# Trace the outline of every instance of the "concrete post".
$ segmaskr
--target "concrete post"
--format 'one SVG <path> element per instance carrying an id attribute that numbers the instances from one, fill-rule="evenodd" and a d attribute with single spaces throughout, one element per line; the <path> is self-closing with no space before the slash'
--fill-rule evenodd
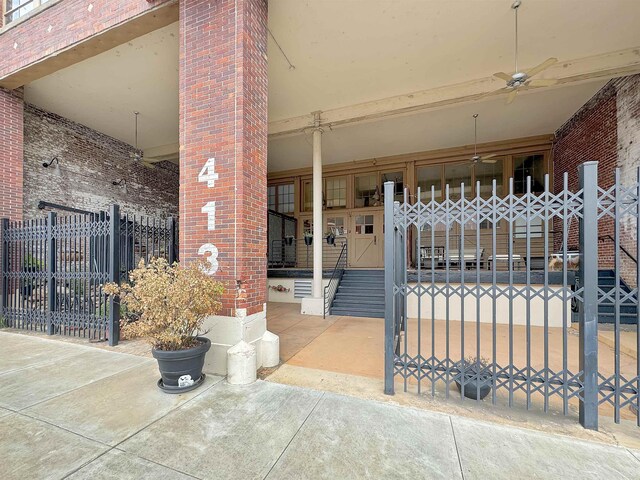
<path id="1" fill-rule="evenodd" d="M 314 259 L 313 264 L 313 275 L 312 294 L 314 298 L 318 298 L 322 296 L 322 267 L 323 263 L 322 254 L 323 219 L 322 200 L 323 193 L 322 182 L 322 154 L 321 147 L 322 131 L 319 127 L 320 121 L 320 112 L 314 112 L 314 122 L 316 127 L 313 133 L 313 235 L 314 239 L 313 248 Z"/>

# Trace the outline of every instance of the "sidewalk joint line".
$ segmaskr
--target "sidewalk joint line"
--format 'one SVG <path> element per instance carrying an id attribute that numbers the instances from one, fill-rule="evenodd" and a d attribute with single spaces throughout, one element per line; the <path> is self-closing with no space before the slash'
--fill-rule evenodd
<path id="1" fill-rule="evenodd" d="M 453 438 L 459 465 L 461 474 L 462 480 L 464 480 L 464 473 L 461 461 L 461 459 L 457 443 L 457 441 L 453 424 L 451 415 L 450 417 L 449 415 L 449 419 L 452 431 Z"/>

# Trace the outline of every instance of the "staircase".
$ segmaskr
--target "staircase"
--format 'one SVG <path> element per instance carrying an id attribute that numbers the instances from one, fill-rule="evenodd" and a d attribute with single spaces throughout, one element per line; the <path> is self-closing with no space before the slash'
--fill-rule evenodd
<path id="1" fill-rule="evenodd" d="M 637 306 L 628 301 L 620 303 L 620 324 L 637 324 Z M 607 293 L 613 289 L 615 284 L 615 276 L 613 270 L 598 270 L 598 286 L 603 292 Z M 598 323 L 615 323 L 614 313 L 615 309 L 613 299 L 611 299 L 608 304 L 598 306 Z M 620 279 L 620 285 L 621 289 L 620 294 L 621 298 L 630 292 L 631 290 L 624 280 Z M 636 294 L 632 298 L 636 301 Z"/>
<path id="2" fill-rule="evenodd" d="M 363 317 L 384 318 L 385 302 L 384 279 L 384 270 L 345 270 L 344 274 L 336 292 L 330 311 L 332 315 L 352 316 Z"/>

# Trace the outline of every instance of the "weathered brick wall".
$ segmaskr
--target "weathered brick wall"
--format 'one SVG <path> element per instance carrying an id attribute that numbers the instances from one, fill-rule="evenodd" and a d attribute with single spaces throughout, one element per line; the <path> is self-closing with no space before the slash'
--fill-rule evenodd
<path id="1" fill-rule="evenodd" d="M 106 210 L 113 203 L 119 204 L 124 212 L 162 217 L 178 215 L 179 172 L 177 166 L 166 162 L 155 168 L 148 168 L 130 158 L 134 148 L 130 145 L 60 116 L 26 104 L 24 118 L 24 218 L 40 217 L 45 213 L 36 207 L 41 200 L 90 211 Z M 42 164 L 54 157 L 59 158 L 59 163 L 45 169 Z M 112 185 L 113 181 L 125 178 L 126 188 Z"/>
<path id="2" fill-rule="evenodd" d="M 2 170 L 0 185 L 0 218 L 9 218 L 13 220 L 21 220 L 23 204 L 23 110 L 23 99 L 21 90 L 8 91 L 0 88 L 0 163 Z"/>
<path id="3" fill-rule="evenodd" d="M 249 315 L 262 311 L 266 296 L 266 236 L 267 66 L 266 47 L 267 0 L 187 0 L 180 3 L 180 34 L 182 41 L 180 52 L 180 214 L 185 220 L 180 227 L 180 252 L 182 260 L 206 257 L 214 245 L 217 250 L 217 269 L 213 274 L 227 286 L 221 315 Z M 209 158 L 215 158 L 215 178 L 210 182 L 197 180 L 199 173 Z M 215 226 L 209 226 L 209 218 L 202 208 L 215 201 Z M 243 283 L 245 292 L 235 289 L 239 281 Z"/>
<path id="4" fill-rule="evenodd" d="M 578 190 L 578 167 L 581 163 L 592 160 L 597 160 L 599 185 L 604 188 L 613 186 L 617 155 L 616 89 L 610 82 L 594 96 L 557 131 L 553 148 L 554 168 L 554 187 L 556 192 L 563 190 L 563 174 L 567 171 L 569 189 L 574 192 Z M 600 245 L 600 268 L 613 268 L 613 246 L 611 242 L 602 241 Z M 576 250 L 578 245 L 578 222 L 576 218 L 570 225 L 568 237 L 568 250 Z M 556 219 L 554 223 L 554 250 L 559 253 L 562 249 L 562 223 Z M 604 218 L 599 225 L 599 235 L 613 234 L 613 221 Z"/>
<path id="5" fill-rule="evenodd" d="M 32 64 L 51 54 L 65 50 L 98 33 L 113 27 L 164 4 L 174 3 L 176 0 L 65 0 L 56 4 L 0 35 L 0 50 L 3 54 L 0 64 L 0 78 L 28 65 Z"/>
<path id="6" fill-rule="evenodd" d="M 562 172 L 569 171 L 569 186 L 574 192 L 578 188 L 577 165 L 588 160 L 598 160 L 599 185 L 603 188 L 609 188 L 615 183 L 615 168 L 620 167 L 620 180 L 623 185 L 633 184 L 638 178 L 637 169 L 640 165 L 640 75 L 633 75 L 612 80 L 591 99 L 564 125 L 556 133 L 556 141 L 554 145 L 554 156 L 555 188 L 557 192 L 562 189 Z M 637 256 L 636 220 L 629 216 L 621 218 L 620 227 L 620 241 L 622 246 L 634 256 Z M 614 268 L 614 243 L 604 238 L 599 244 L 599 268 Z M 620 273 L 625 280 L 632 285 L 636 285 L 636 265 L 624 252 L 620 250 Z M 604 236 L 609 235 L 614 236 L 614 224 L 611 218 L 600 220 L 599 227 L 599 235 Z M 577 245 L 578 241 L 577 221 L 570 228 L 569 246 Z M 558 250 L 561 246 L 561 237 L 556 234 L 554 247 Z M 558 231 L 559 222 L 554 222 L 554 228 Z"/>
<path id="7" fill-rule="evenodd" d="M 640 165 L 640 74 L 620 79 L 616 82 L 617 94 L 618 165 L 620 169 L 620 177 L 624 185 L 631 185 L 638 180 L 638 169 Z M 636 219 L 626 215 L 622 220 L 620 226 L 621 244 L 637 259 L 637 238 Z M 627 255 L 621 254 L 621 274 L 626 281 L 635 287 L 637 281 L 636 272 L 637 266 Z"/>

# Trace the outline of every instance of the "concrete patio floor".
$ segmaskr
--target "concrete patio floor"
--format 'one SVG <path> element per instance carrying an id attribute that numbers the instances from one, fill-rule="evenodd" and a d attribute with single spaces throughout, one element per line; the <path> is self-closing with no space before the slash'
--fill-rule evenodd
<path id="1" fill-rule="evenodd" d="M 263 381 L 245 387 L 229 386 L 223 378 L 210 376 L 198 390 L 177 396 L 162 394 L 155 385 L 158 375 L 154 359 L 100 350 L 92 347 L 3 331 L 0 336 L 0 479 L 50 479 L 239 478 L 245 479 L 386 478 L 545 478 L 551 475 L 566 478 L 636 478 L 640 467 L 640 451 L 487 423 L 476 420 Z"/>

